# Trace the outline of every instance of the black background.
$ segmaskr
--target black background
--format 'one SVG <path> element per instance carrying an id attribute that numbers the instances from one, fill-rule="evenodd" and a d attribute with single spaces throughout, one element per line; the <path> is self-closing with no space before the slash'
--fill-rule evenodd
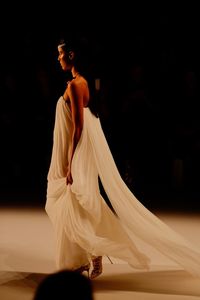
<path id="1" fill-rule="evenodd" d="M 134 194 L 149 208 L 163 209 L 200 210 L 199 168 L 200 164 L 200 141 L 199 94 L 200 81 L 199 62 L 199 21 L 197 7 L 182 4 L 176 7 L 172 5 L 145 4 L 127 6 L 125 2 L 118 5 L 110 4 L 110 10 L 104 3 L 96 2 L 91 5 L 70 2 L 34 5 L 30 2 L 23 5 L 10 3 L 1 9 L 0 96 L 1 105 L 0 116 L 1 143 L 0 150 L 0 203 L 7 205 L 45 205 L 46 195 L 46 178 L 50 161 L 54 120 L 55 105 L 64 88 L 64 77 L 57 61 L 57 43 L 61 34 L 69 31 L 85 37 L 89 43 L 91 56 L 94 66 L 95 76 L 101 79 L 100 97 L 101 101 L 101 119 L 103 128 L 121 175 Z"/>

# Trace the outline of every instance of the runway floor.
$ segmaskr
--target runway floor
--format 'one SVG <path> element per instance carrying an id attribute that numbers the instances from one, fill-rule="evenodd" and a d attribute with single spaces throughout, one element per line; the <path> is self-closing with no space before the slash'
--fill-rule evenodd
<path id="1" fill-rule="evenodd" d="M 54 241 L 53 230 L 50 221 L 43 208 L 29 207 L 4 207 L 0 207 L 0 296 L 0 300 L 31 300 L 38 283 L 49 273 L 54 272 L 55 268 L 54 261 Z M 103 274 L 93 281 L 94 295 L 94 300 L 109 300 L 113 299 L 134 300 L 177 300 L 200 299 L 200 279 L 194 278 L 176 265 L 170 262 L 163 264 L 162 259 L 155 257 L 151 270 L 147 272 L 135 271 L 124 262 L 111 257 L 113 263 L 112 265 L 106 256 L 103 261 Z M 169 225 L 184 236 L 200 249 L 200 213 L 188 213 L 157 212 L 156 214 Z"/>

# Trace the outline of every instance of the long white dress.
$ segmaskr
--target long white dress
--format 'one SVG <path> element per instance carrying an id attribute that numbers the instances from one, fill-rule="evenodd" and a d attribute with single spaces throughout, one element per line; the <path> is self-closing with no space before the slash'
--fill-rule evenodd
<path id="1" fill-rule="evenodd" d="M 92 255 L 107 255 L 121 259 L 129 263 L 133 268 L 148 270 L 151 265 L 151 258 L 148 251 L 149 247 L 153 249 L 158 253 L 178 264 L 182 268 L 196 276 L 200 276 L 200 252 L 196 251 L 191 244 L 152 213 L 139 202 L 123 181 L 118 171 L 102 129 L 100 119 L 95 117 L 88 108 L 84 108 L 84 123 L 82 133 L 74 154 L 72 164 L 73 185 L 66 185 L 66 170 L 68 163 L 68 150 L 70 146 L 72 122 L 70 108 L 61 95 L 58 100 L 56 108 L 52 155 L 48 176 L 46 211 L 51 220 L 55 230 L 56 244 L 56 264 L 58 269 L 68 268 L 75 269 L 89 262 Z M 116 213 L 113 213 L 101 195 L 98 183 L 98 175 L 102 183 L 105 191 Z"/>

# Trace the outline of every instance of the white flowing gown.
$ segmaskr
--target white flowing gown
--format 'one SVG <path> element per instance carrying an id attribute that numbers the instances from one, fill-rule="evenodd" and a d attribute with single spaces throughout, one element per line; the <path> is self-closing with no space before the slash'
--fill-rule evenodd
<path id="1" fill-rule="evenodd" d="M 55 229 L 56 245 L 56 264 L 58 269 L 68 268 L 75 269 L 89 262 L 92 255 L 107 255 L 121 259 L 129 263 L 133 268 L 148 270 L 151 265 L 151 258 L 148 249 L 151 248 L 163 256 L 175 262 L 182 268 L 196 276 L 200 276 L 200 253 L 191 244 L 152 213 L 139 202 L 123 181 L 118 171 L 105 137 L 101 126 L 100 119 L 95 117 L 88 108 L 84 108 L 84 123 L 82 132 L 72 160 L 72 169 L 73 185 L 66 185 L 66 171 L 68 163 L 68 150 L 70 146 L 72 124 L 71 111 L 69 106 L 61 96 L 57 101 L 55 120 L 52 155 L 48 176 L 46 211 Z M 115 215 L 111 210 L 101 195 L 98 182 L 98 175 L 102 183 L 105 191 L 117 215 Z"/>

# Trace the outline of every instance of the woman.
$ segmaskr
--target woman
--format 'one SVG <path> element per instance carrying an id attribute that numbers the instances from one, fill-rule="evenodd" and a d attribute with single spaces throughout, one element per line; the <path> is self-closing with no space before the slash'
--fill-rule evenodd
<path id="1" fill-rule="evenodd" d="M 149 249 L 154 249 L 155 253 L 176 262 L 190 273 L 196 276 L 200 276 L 200 254 L 182 237 L 171 229 L 141 204 L 128 188 L 120 176 L 102 130 L 99 118 L 91 110 L 92 96 L 86 79 L 81 70 L 81 57 L 80 48 L 75 44 L 62 40 L 58 47 L 58 59 L 63 70 L 71 72 L 72 78 L 67 84 L 66 89 L 63 94 L 58 100 L 56 110 L 52 156 L 48 176 L 46 211 L 54 225 L 56 236 L 56 262 L 58 270 L 66 268 L 80 272 L 89 271 L 91 262 L 93 268 L 89 277 L 93 279 L 102 273 L 102 255 L 109 255 L 127 261 L 134 269 L 150 269 Z M 99 187 L 99 177 L 115 212 L 109 208 L 101 195 Z"/>

